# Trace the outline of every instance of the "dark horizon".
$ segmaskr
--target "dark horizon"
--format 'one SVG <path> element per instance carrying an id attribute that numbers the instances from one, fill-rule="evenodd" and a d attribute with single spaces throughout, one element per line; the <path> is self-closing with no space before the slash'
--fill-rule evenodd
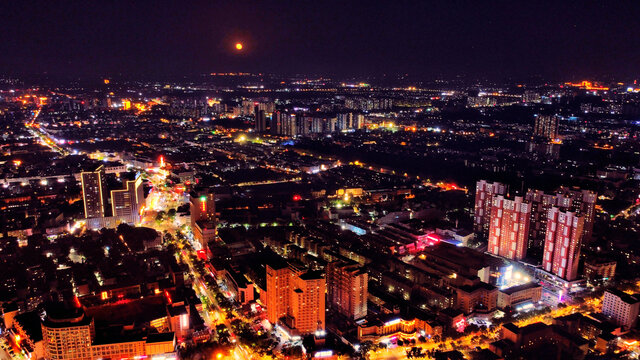
<path id="1" fill-rule="evenodd" d="M 640 62 L 640 39 L 633 34 L 640 33 L 640 2 L 526 2 L 517 4 L 496 2 L 386 2 L 373 5 L 369 2 L 326 2 L 288 1 L 192 2 L 187 5 L 175 2 L 161 3 L 142 1 L 128 4 L 91 1 L 54 3 L 42 1 L 21 1 L 1 3 L 0 10 L 5 15 L 0 28 L 0 74 L 16 76 L 45 74 L 63 78 L 117 76 L 136 78 L 173 77 L 213 72 L 242 72 L 290 74 L 330 74 L 340 77 L 384 76 L 405 73 L 421 79 L 462 75 L 472 78 L 496 79 L 540 77 L 550 81 L 574 80 L 584 78 L 634 78 L 640 74 L 635 65 Z M 235 51 L 235 42 L 244 43 L 242 51 Z"/>

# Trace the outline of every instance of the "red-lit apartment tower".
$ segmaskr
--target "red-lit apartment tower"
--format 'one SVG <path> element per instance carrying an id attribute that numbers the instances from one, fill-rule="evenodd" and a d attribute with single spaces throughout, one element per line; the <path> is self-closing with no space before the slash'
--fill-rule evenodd
<path id="1" fill-rule="evenodd" d="M 548 213 L 551 208 L 557 205 L 557 196 L 554 194 L 548 194 L 541 190 L 529 189 L 525 195 L 525 199 L 531 206 L 531 216 L 529 236 L 528 245 L 528 249 L 534 248 L 538 249 L 542 249 L 544 245 L 546 230 Z"/>
<path id="2" fill-rule="evenodd" d="M 531 221 L 529 239 L 529 248 L 543 248 L 546 234 L 547 218 L 549 211 L 552 207 L 556 207 L 562 211 L 570 211 L 584 218 L 584 224 L 583 241 L 589 241 L 591 237 L 595 213 L 595 206 L 597 198 L 597 194 L 591 191 L 572 188 L 561 187 L 554 193 L 550 194 L 539 190 L 529 189 L 526 194 L 525 200 L 531 204 Z"/>
<path id="3" fill-rule="evenodd" d="M 543 256 L 543 268 L 544 270 L 568 281 L 575 280 L 578 276 L 578 267 L 580 252 L 581 241 L 584 229 L 584 218 L 572 212 L 563 211 L 553 206 L 549 211 L 547 220 L 545 246 Z"/>
<path id="4" fill-rule="evenodd" d="M 560 187 L 556 192 L 558 197 L 557 206 L 561 208 L 575 213 L 584 218 L 584 233 L 581 241 L 590 242 L 592 237 L 595 214 L 595 207 L 598 196 L 596 192 L 588 190 L 584 190 L 577 188 Z"/>
<path id="5" fill-rule="evenodd" d="M 512 200 L 506 199 L 501 195 L 493 197 L 493 205 L 491 209 L 491 219 L 490 224 L 488 252 L 492 254 L 513 260 L 521 260 L 526 256 L 528 232 L 529 232 L 530 214 L 531 209 L 530 204 L 524 202 L 522 197 L 516 197 Z"/>
<path id="6" fill-rule="evenodd" d="M 490 183 L 485 180 L 479 180 L 476 185 L 475 207 L 474 216 L 474 227 L 475 231 L 481 233 L 486 236 L 489 231 L 489 227 L 493 197 L 497 195 L 506 195 L 507 191 L 507 186 L 498 182 Z"/>

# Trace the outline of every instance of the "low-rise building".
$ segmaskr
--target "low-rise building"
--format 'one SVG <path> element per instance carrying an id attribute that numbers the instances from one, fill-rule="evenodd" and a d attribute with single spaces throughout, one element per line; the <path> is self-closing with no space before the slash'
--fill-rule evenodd
<path id="1" fill-rule="evenodd" d="M 473 285 L 466 285 L 456 288 L 456 297 L 455 308 L 461 310 L 466 314 L 470 314 L 476 310 L 491 311 L 495 310 L 497 305 L 498 290 L 495 286 L 479 281 L 478 281 Z"/>
<path id="2" fill-rule="evenodd" d="M 519 305 L 523 306 L 526 304 L 534 304 L 540 301 L 542 293 L 542 287 L 536 283 L 530 281 L 530 283 L 499 290 L 497 301 L 497 308 L 504 309 L 508 307 L 515 308 Z"/>

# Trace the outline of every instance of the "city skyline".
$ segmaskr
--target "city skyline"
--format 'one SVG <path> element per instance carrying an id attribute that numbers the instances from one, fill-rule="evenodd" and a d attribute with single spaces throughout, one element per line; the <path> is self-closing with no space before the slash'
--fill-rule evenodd
<path id="1" fill-rule="evenodd" d="M 0 360 L 398 360 L 402 359 L 471 360 L 568 359 L 580 360 L 639 359 L 640 353 L 640 78 L 637 67 L 640 54 L 640 2 L 356 1 L 66 1 L 29 0 L 0 3 L 0 252 Z"/>
<path id="2" fill-rule="evenodd" d="M 638 2 L 625 1 L 606 4 L 594 1 L 576 3 L 546 1 L 501 3 L 464 1 L 451 4 L 440 2 L 334 2 L 321 5 L 311 2 L 280 1 L 258 2 L 167 2 L 160 5 L 145 0 L 127 4 L 97 1 L 54 3 L 43 1 L 5 2 L 0 9 L 6 15 L 0 38 L 6 55 L 0 60 L 0 68 L 9 74 L 61 76 L 67 78 L 94 76 L 178 77 L 213 72 L 243 72 L 293 74 L 320 74 L 340 76 L 395 76 L 406 73 L 417 79 L 453 78 L 458 75 L 499 80 L 510 78 L 523 80 L 539 76 L 547 81 L 576 80 L 587 78 L 631 78 L 639 76 L 633 65 L 640 57 L 640 45 L 636 38 L 621 35 L 640 31 L 635 17 L 640 11 Z"/>

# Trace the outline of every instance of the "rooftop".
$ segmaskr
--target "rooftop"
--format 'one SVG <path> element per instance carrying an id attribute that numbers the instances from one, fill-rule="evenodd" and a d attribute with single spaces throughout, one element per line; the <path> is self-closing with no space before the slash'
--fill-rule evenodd
<path id="1" fill-rule="evenodd" d="M 617 289 L 608 289 L 606 292 L 613 294 L 613 295 L 618 297 L 624 302 L 628 304 L 634 304 L 640 301 L 636 296 L 628 294 Z"/>
<path id="2" fill-rule="evenodd" d="M 538 288 L 541 286 L 540 285 L 534 282 L 530 282 L 528 283 L 512 287 L 502 290 L 499 291 L 501 292 L 510 295 L 519 291 L 521 291 L 534 288 Z"/>
<path id="3" fill-rule="evenodd" d="M 16 315 L 14 321 L 20 324 L 20 325 L 28 335 L 34 343 L 42 340 L 42 334 L 41 319 L 39 315 L 36 311 L 28 312 Z"/>

